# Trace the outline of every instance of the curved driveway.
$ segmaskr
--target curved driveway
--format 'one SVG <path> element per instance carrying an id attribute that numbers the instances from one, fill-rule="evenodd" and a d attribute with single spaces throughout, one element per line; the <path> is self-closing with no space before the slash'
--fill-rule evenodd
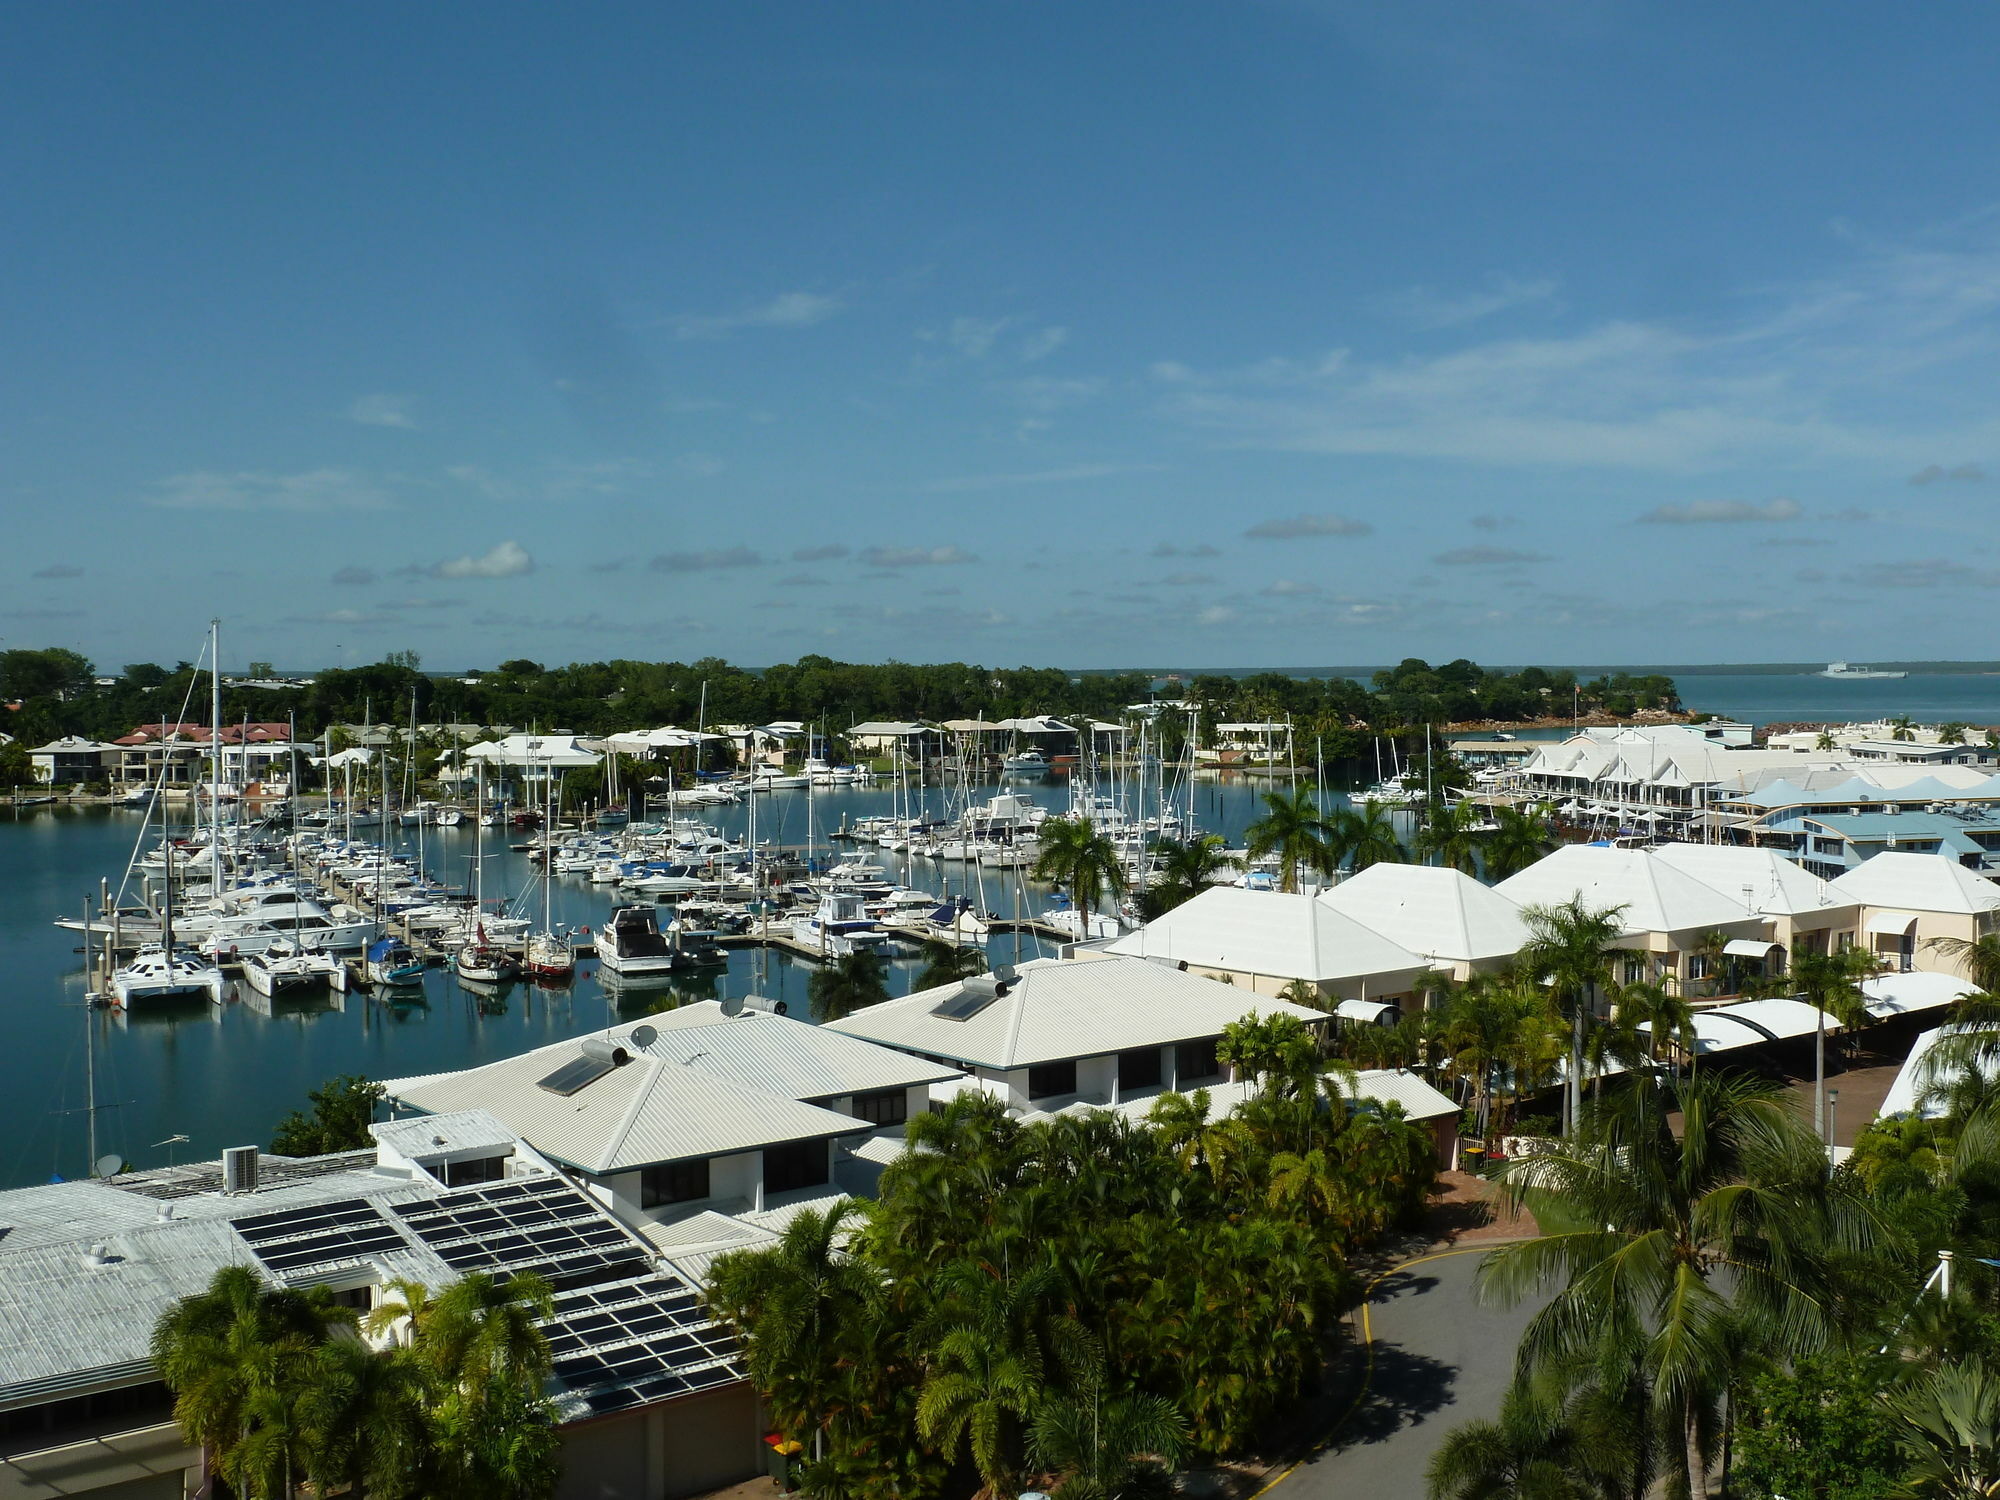
<path id="1" fill-rule="evenodd" d="M 1540 1303 L 1538 1298 L 1506 1311 L 1482 1307 L 1473 1296 L 1474 1275 L 1490 1244 L 1418 1256 L 1382 1276 L 1356 1319 L 1356 1331 L 1368 1340 L 1349 1352 L 1350 1405 L 1322 1449 L 1265 1487 L 1271 1500 L 1425 1500 L 1424 1469 L 1448 1431 L 1463 1420 L 1496 1415 L 1509 1378 L 1520 1333 Z"/>

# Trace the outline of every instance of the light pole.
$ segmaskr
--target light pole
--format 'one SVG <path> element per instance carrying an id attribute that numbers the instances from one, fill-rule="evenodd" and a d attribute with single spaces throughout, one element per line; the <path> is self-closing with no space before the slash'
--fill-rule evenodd
<path id="1" fill-rule="evenodd" d="M 1839 1093 L 1838 1088 L 1827 1088 L 1826 1093 L 1827 1136 L 1826 1143 L 1830 1167 L 1834 1163 L 1836 1132 L 1835 1122 Z"/>

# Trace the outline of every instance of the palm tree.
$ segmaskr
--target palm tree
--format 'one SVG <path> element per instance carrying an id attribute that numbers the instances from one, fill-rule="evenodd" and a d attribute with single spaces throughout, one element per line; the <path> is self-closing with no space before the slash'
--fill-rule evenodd
<path id="1" fill-rule="evenodd" d="M 1867 1009 L 1863 981 L 1881 971 L 1880 961 L 1864 947 L 1852 946 L 1833 953 L 1804 952 L 1793 958 L 1790 978 L 1801 999 L 1821 1012 L 1820 1024 L 1815 1029 L 1814 1129 L 1825 1140 L 1824 1053 L 1825 1020 L 1829 1017 L 1842 1028 L 1854 1028 L 1872 1020 Z"/>
<path id="2" fill-rule="evenodd" d="M 1616 1004 L 1620 1019 L 1628 1019 L 1634 1027 L 1645 1026 L 1648 1032 L 1647 1058 L 1657 1065 L 1663 1058 L 1662 1041 L 1671 1041 L 1689 1060 L 1697 1057 L 1693 1007 L 1685 998 L 1671 993 L 1658 984 L 1637 982 L 1623 986 L 1618 992 Z"/>
<path id="3" fill-rule="evenodd" d="M 1892 727 L 1892 739 L 1901 742 L 1915 740 L 1914 720 L 1907 714 L 1900 714 L 1887 721 Z"/>
<path id="4" fill-rule="evenodd" d="M 1397 833 L 1391 813 L 1383 803 L 1369 802 L 1358 808 L 1343 809 L 1334 815 L 1330 852 L 1335 861 L 1356 872 L 1380 863 L 1406 863 L 1410 854 Z"/>
<path id="5" fill-rule="evenodd" d="M 808 996 L 814 1019 L 824 1022 L 843 1019 L 859 1010 L 889 999 L 885 963 L 872 952 L 858 948 L 847 954 L 837 956 L 815 969 L 808 979 Z"/>
<path id="6" fill-rule="evenodd" d="M 2000 999 L 2000 933 L 1987 933 L 1971 939 L 1939 936 L 1926 939 L 1924 946 L 1929 950 L 1955 960 L 1971 982 L 1984 994 Z"/>
<path id="7" fill-rule="evenodd" d="M 1240 868 L 1240 861 L 1228 855 L 1226 841 L 1218 834 L 1204 834 L 1188 840 L 1160 839 L 1153 846 L 1158 869 L 1139 897 L 1142 915 L 1150 921 L 1201 893 L 1226 871 Z"/>
<path id="8" fill-rule="evenodd" d="M 1332 851 L 1335 832 L 1312 790 L 1303 788 L 1262 793 L 1265 813 L 1247 827 L 1247 850 L 1252 859 L 1276 855 L 1280 862 L 1282 891 L 1296 892 L 1301 867 L 1326 875 L 1334 869 Z"/>
<path id="9" fill-rule="evenodd" d="M 1961 745 L 1965 743 L 1967 731 L 1971 726 L 1961 721 L 1949 721 L 1938 725 L 1938 744 L 1943 745 Z"/>
<path id="10" fill-rule="evenodd" d="M 920 953 L 925 965 L 912 985 L 912 992 L 920 992 L 950 984 L 985 973 L 988 966 L 986 956 L 979 947 L 958 945 L 941 939 L 924 939 Z"/>
<path id="11" fill-rule="evenodd" d="M 1483 838 L 1479 830 L 1484 818 L 1484 811 L 1468 800 L 1462 800 L 1456 804 L 1433 804 L 1416 836 L 1415 851 L 1418 857 L 1470 875 L 1477 873 Z"/>
<path id="12" fill-rule="evenodd" d="M 1546 1013 L 1538 998 L 1514 983 L 1482 976 L 1458 989 L 1444 1012 L 1444 1040 L 1452 1073 L 1473 1083 L 1481 1139 L 1491 1145 L 1503 1112 L 1495 1107 L 1495 1094 L 1503 1092 L 1502 1074 L 1524 1024 L 1538 1024 Z"/>
<path id="13" fill-rule="evenodd" d="M 1049 818 L 1041 824 L 1038 832 L 1039 852 L 1032 872 L 1035 879 L 1050 882 L 1066 890 L 1079 914 L 1079 937 L 1087 940 L 1091 935 L 1090 916 L 1110 899 L 1123 895 L 1126 885 L 1125 869 L 1114 841 L 1096 830 L 1090 818 Z"/>
<path id="14" fill-rule="evenodd" d="M 1556 1149 L 1509 1163 L 1501 1181 L 1509 1208 L 1537 1204 L 1544 1235 L 1493 1251 L 1479 1270 L 1481 1295 L 1510 1305 L 1539 1287 L 1556 1293 L 1527 1325 L 1516 1371 L 1523 1381 L 1559 1382 L 1585 1370 L 1600 1384 L 1643 1389 L 1649 1421 L 1660 1439 L 1673 1495 L 1685 1498 L 1706 1474 L 1717 1441 L 1719 1405 L 1748 1354 L 1784 1360 L 1810 1354 L 1835 1339 L 1846 1315 L 1839 1296 L 1847 1258 L 1873 1249 L 1880 1229 L 1854 1183 L 1826 1172 L 1823 1148 L 1771 1083 L 1710 1072 L 1678 1080 L 1635 1076 L 1582 1118 L 1576 1133 Z"/>
<path id="15" fill-rule="evenodd" d="M 1628 1495 L 1641 1500 L 1651 1476 L 1650 1447 L 1614 1421 L 1596 1390 L 1583 1392 L 1566 1411 L 1518 1384 L 1504 1395 L 1498 1420 L 1472 1420 L 1449 1432 L 1425 1471 L 1430 1500 L 1592 1500 Z"/>
<path id="16" fill-rule="evenodd" d="M 431 1395 L 422 1365 L 410 1350 L 398 1347 L 381 1353 L 356 1340 L 334 1339 L 315 1350 L 315 1367 L 300 1397 L 300 1418 L 305 1434 L 305 1468 L 308 1479 L 324 1493 L 344 1486 L 356 1499 L 371 1491 L 393 1496 L 423 1492 L 423 1475 L 431 1453 L 425 1406 Z"/>
<path id="17" fill-rule="evenodd" d="M 1822 752 L 1835 750 L 1836 744 L 1833 736 L 1827 729 L 1821 729 L 1817 735 L 1815 741 L 1815 749 Z"/>
<path id="18" fill-rule="evenodd" d="M 1079 1394 L 1049 1398 L 1038 1407 L 1028 1437 L 1028 1455 L 1037 1466 L 1061 1476 L 1053 1493 L 1055 1500 L 1119 1500 L 1133 1489 L 1135 1480 L 1154 1481 L 1143 1488 L 1157 1491 L 1158 1481 L 1177 1469 L 1190 1442 L 1189 1424 L 1177 1408 L 1160 1396 L 1141 1393 L 1106 1395 L 1101 1380 L 1090 1380 Z"/>
<path id="19" fill-rule="evenodd" d="M 1545 807 L 1537 803 L 1524 810 L 1497 804 L 1490 815 L 1496 827 L 1486 838 L 1482 851 L 1485 874 L 1491 881 L 1503 880 L 1536 863 L 1548 853 L 1554 843 Z"/>
<path id="20" fill-rule="evenodd" d="M 1521 914 L 1531 936 L 1518 957 L 1523 970 L 1549 982 L 1554 999 L 1571 1023 L 1572 1037 L 1565 1103 L 1566 1129 L 1574 1129 L 1578 1114 L 1585 1024 L 1594 993 L 1610 984 L 1611 962 L 1607 949 L 1621 935 L 1623 906 L 1599 910 L 1590 908 L 1580 894 L 1561 904 L 1527 906 Z"/>
<path id="21" fill-rule="evenodd" d="M 1886 1394 L 1883 1399 L 1898 1427 L 1896 1441 L 1912 1458 L 1908 1493 L 1942 1500 L 1990 1500 L 2000 1493 L 2000 1376 L 1977 1358 L 1935 1369 Z"/>
<path id="22" fill-rule="evenodd" d="M 151 1340 L 152 1361 L 175 1398 L 175 1417 L 189 1441 L 202 1447 L 216 1467 L 239 1490 L 252 1487 L 289 1494 L 303 1475 L 302 1437 L 292 1411 L 308 1383 L 315 1351 L 325 1343 L 329 1327 L 352 1318 L 321 1289 L 311 1293 L 271 1287 L 252 1269 L 238 1265 L 217 1270 L 205 1292 L 182 1300 L 160 1317 Z"/>

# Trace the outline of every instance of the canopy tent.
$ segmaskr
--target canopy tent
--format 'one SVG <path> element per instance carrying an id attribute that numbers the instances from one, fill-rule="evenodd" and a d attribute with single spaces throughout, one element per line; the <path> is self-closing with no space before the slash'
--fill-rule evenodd
<path id="1" fill-rule="evenodd" d="M 1878 976 L 1862 983 L 1864 1002 L 1870 1015 L 1885 1018 L 1951 1005 L 1965 996 L 1979 992 L 1977 986 L 1956 976 L 1937 972 L 1915 971 Z"/>

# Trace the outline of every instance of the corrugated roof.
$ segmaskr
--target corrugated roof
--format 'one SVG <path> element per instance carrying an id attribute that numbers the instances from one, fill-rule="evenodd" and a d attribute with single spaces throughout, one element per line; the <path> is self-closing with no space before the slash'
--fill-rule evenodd
<path id="1" fill-rule="evenodd" d="M 543 1049 L 461 1072 L 385 1084 L 390 1099 L 431 1114 L 482 1108 L 542 1152 L 596 1176 L 662 1163 L 731 1154 L 799 1140 L 828 1138 L 873 1128 L 866 1122 L 710 1074 L 687 1064 L 639 1055 L 566 1097 L 536 1086 L 567 1057 L 581 1055 L 574 1046 Z"/>
<path id="2" fill-rule="evenodd" d="M 1603 845 L 1565 845 L 1520 873 L 1498 883 L 1495 890 L 1524 906 L 1563 904 L 1580 895 L 1592 909 L 1624 908 L 1620 917 L 1625 935 L 1760 925 L 1761 920 L 1746 913 L 1741 899 L 1733 900 L 1646 850 Z"/>
<path id="3" fill-rule="evenodd" d="M 1830 883 L 1831 890 L 1841 898 L 1861 904 L 1925 912 L 1973 914 L 2000 909 L 2000 886 L 1958 864 L 1955 860 L 1938 855 L 1886 851 L 1873 856 Z"/>
<path id="4" fill-rule="evenodd" d="M 646 1055 L 693 1066 L 722 1078 L 797 1100 L 812 1100 L 922 1085 L 955 1076 L 955 1070 L 796 1019 L 750 1010 L 728 1017 L 718 1002 L 702 1001 L 595 1034 L 630 1048 L 633 1032 L 650 1025 L 658 1035 L 644 1050 Z"/>
<path id="5" fill-rule="evenodd" d="M 1219 1035 L 1224 1026 L 1249 1014 L 1287 1014 L 1309 1022 L 1325 1022 L 1324 1013 L 1244 991 L 1144 959 L 1120 956 L 1083 961 L 1037 960 L 1023 965 L 1008 992 L 961 1021 L 934 1014 L 937 1007 L 964 992 L 963 985 L 949 985 L 871 1006 L 826 1028 L 915 1052 L 1002 1070 Z"/>
<path id="6" fill-rule="evenodd" d="M 1108 952 L 1244 973 L 1318 982 L 1376 976 L 1404 982 L 1432 967 L 1428 960 L 1332 904 L 1303 894 L 1252 891 L 1228 885 L 1208 888 L 1172 910 L 1108 945 Z"/>
<path id="7" fill-rule="evenodd" d="M 1513 955 L 1530 939 L 1516 902 L 1459 871 L 1439 866 L 1382 863 L 1369 867 L 1319 894 L 1318 900 L 1374 930 L 1414 954 L 1466 962 Z"/>

